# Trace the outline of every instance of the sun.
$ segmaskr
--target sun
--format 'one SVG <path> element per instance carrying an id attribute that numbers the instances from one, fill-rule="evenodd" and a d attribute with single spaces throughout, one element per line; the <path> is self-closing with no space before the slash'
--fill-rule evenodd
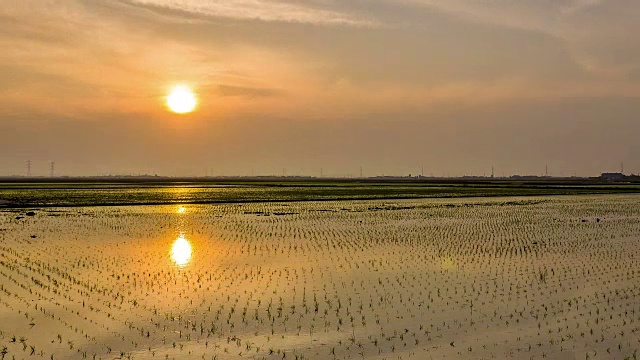
<path id="1" fill-rule="evenodd" d="M 197 102 L 196 96 L 192 90 L 187 86 L 183 85 L 179 85 L 172 88 L 166 99 L 166 103 L 168 108 L 173 112 L 179 114 L 184 114 L 192 112 L 196 108 Z"/>

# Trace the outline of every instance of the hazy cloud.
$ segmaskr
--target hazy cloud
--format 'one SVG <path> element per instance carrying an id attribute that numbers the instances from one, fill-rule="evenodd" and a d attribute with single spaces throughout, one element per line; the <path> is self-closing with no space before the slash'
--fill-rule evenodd
<path id="1" fill-rule="evenodd" d="M 211 17 L 233 18 L 235 19 L 318 24 L 357 25 L 357 26 L 372 25 L 370 20 L 335 11 L 310 6 L 302 4 L 296 4 L 285 2 L 261 0 L 226 0 L 222 1 L 214 0 L 129 0 L 128 3 L 164 9 L 175 10 L 187 14 Z"/>
<path id="2" fill-rule="evenodd" d="M 279 95 L 283 93 L 280 90 L 271 88 L 254 88 L 237 86 L 225 85 L 218 85 L 217 89 L 221 96 L 240 96 L 252 98 L 263 97 L 271 97 Z"/>
<path id="3" fill-rule="evenodd" d="M 636 35 L 637 29 L 637 20 L 640 15 L 640 3 L 634 0 L 558 0 L 524 1 L 490 0 L 485 1 L 465 0 L 438 1 L 432 0 L 408 0 L 408 3 L 422 5 L 448 13 L 463 19 L 502 26 L 515 29 L 523 29 L 547 34 L 565 42 L 568 51 L 574 58 L 575 62 L 594 75 L 610 78 L 624 77 L 634 66 L 640 64 L 640 41 Z"/>
<path id="4" fill-rule="evenodd" d="M 602 1 L 554 0 L 527 1 L 423 0 L 284 1 L 250 0 L 210 1 L 180 0 L 6 0 L 0 5 L 0 173 L 20 173 L 26 157 L 43 162 L 56 159 L 62 173 L 130 172 L 148 165 L 156 173 L 198 172 L 215 162 L 224 172 L 239 174 L 253 166 L 257 173 L 279 172 L 284 165 L 293 173 L 311 173 L 321 166 L 343 175 L 362 164 L 373 173 L 415 173 L 421 162 L 429 165 L 435 173 L 482 173 L 493 162 L 506 172 L 532 172 L 547 161 L 552 168 L 570 168 L 585 175 L 623 160 L 631 167 L 639 149 L 634 138 L 640 135 L 637 100 L 640 96 L 640 39 L 637 35 L 640 3 L 629 0 Z M 164 102 L 168 89 L 176 83 L 191 85 L 200 100 L 198 111 L 184 118 L 167 113 Z M 130 162 L 119 161 L 130 154 L 136 155 Z"/>

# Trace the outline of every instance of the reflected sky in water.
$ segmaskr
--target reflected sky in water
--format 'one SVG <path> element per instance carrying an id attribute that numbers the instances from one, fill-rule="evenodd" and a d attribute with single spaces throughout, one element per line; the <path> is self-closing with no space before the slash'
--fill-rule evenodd
<path id="1" fill-rule="evenodd" d="M 171 258 L 174 263 L 179 267 L 183 267 L 189 264 L 191 259 L 192 251 L 192 247 L 190 242 L 182 234 L 173 242 L 171 250 Z"/>
<path id="2" fill-rule="evenodd" d="M 177 227 L 180 229 L 180 234 L 178 238 L 172 243 L 170 254 L 172 260 L 176 266 L 180 268 L 184 267 L 189 264 L 192 254 L 192 245 L 189 240 L 187 240 L 183 231 L 185 226 L 182 216 Z M 186 214 L 187 210 L 185 206 L 179 205 L 175 210 L 178 215 Z"/>

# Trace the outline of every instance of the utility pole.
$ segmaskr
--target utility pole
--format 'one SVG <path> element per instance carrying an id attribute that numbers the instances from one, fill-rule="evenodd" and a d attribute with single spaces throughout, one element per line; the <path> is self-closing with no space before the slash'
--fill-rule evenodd
<path id="1" fill-rule="evenodd" d="M 492 164 L 491 176 L 492 180 L 494 177 L 494 167 Z"/>
<path id="2" fill-rule="evenodd" d="M 363 178 L 363 169 L 361 165 L 360 168 L 360 178 Z"/>
<path id="3" fill-rule="evenodd" d="M 27 172 L 27 177 L 31 177 L 31 170 L 32 162 L 31 160 L 27 160 L 26 162 Z"/>
<path id="4" fill-rule="evenodd" d="M 424 166 L 422 166 L 421 169 L 421 177 L 424 177 Z"/>
<path id="5" fill-rule="evenodd" d="M 52 161 L 50 164 L 50 177 L 53 178 L 55 173 L 55 162 Z"/>
<path id="6" fill-rule="evenodd" d="M 624 174 L 624 164 L 625 163 L 621 162 L 621 174 Z"/>
<path id="7" fill-rule="evenodd" d="M 548 165 L 545 165 L 545 177 L 548 177 Z"/>

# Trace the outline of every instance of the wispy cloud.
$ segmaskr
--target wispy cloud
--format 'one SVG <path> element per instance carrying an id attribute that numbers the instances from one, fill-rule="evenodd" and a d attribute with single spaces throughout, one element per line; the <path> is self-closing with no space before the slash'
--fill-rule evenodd
<path id="1" fill-rule="evenodd" d="M 546 32 L 557 35 L 560 30 L 570 24 L 570 17 L 582 11 L 586 11 L 602 4 L 604 0 L 550 0 L 528 1 L 494 0 L 479 1 L 475 0 L 450 0 L 446 1 L 432 0 L 406 0 L 405 4 L 410 4 L 427 6 L 466 18 L 516 28 Z"/>
<path id="2" fill-rule="evenodd" d="M 640 14 L 640 3 L 635 0 L 542 0 L 536 1 L 486 0 L 482 1 L 472 0 L 404 0 L 404 4 L 434 9 L 466 21 L 478 22 L 511 29 L 535 32 L 551 36 L 565 43 L 567 50 L 578 65 L 591 74 L 605 78 L 618 79 L 628 77 L 629 73 L 638 67 L 637 58 L 640 52 L 633 50 L 637 48 L 638 41 L 636 37 L 637 19 Z"/>
<path id="3" fill-rule="evenodd" d="M 283 2 L 260 0 L 128 0 L 124 2 L 135 5 L 153 7 L 159 9 L 170 10 L 197 16 L 231 18 L 245 20 L 255 20 L 275 22 L 286 22 L 328 25 L 369 26 L 373 25 L 375 21 L 333 10 Z"/>
<path id="4" fill-rule="evenodd" d="M 258 88 L 246 87 L 230 85 L 218 85 L 217 89 L 221 96 L 229 96 L 231 97 L 236 96 L 252 98 L 271 97 L 280 95 L 282 92 L 276 89 L 268 88 Z"/>

